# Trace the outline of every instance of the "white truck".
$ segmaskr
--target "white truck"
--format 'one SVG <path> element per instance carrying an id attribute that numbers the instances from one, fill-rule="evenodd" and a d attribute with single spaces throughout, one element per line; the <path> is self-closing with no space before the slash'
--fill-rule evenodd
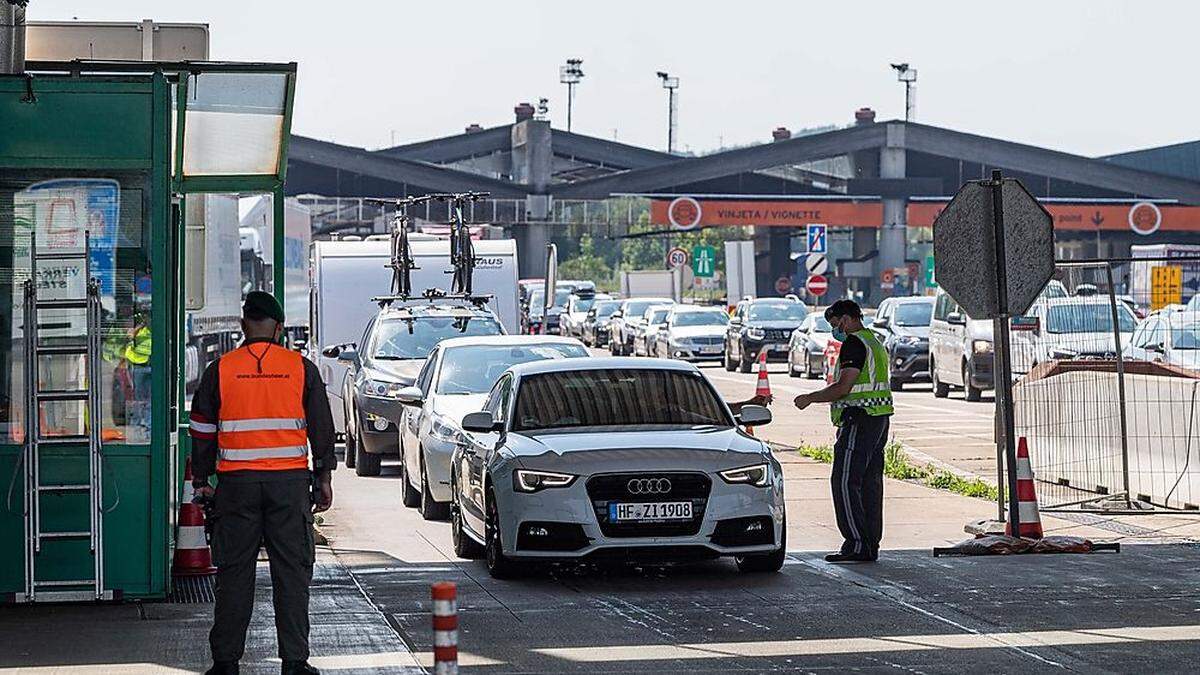
<path id="1" fill-rule="evenodd" d="M 284 200 L 284 292 L 285 330 L 289 343 L 294 346 L 301 346 L 307 343 L 309 328 L 309 303 L 310 281 L 309 255 L 312 227 L 310 210 L 297 200 L 290 198 Z M 243 292 L 254 290 L 269 290 L 274 271 L 273 229 L 273 211 L 271 197 L 262 197 L 257 200 L 241 219 L 239 232 L 241 256 Z"/>
<path id="2" fill-rule="evenodd" d="M 386 266 L 390 261 L 390 242 L 385 240 L 366 241 L 318 241 L 312 245 L 312 274 L 310 316 L 311 336 L 309 354 L 315 359 L 325 383 L 338 433 L 344 432 L 343 381 L 347 371 L 347 364 L 323 355 L 324 348 L 349 343 L 358 343 L 369 320 L 379 312 L 379 306 L 370 299 L 389 294 L 393 271 Z M 473 277 L 475 294 L 492 296 L 487 304 L 508 333 L 519 333 L 517 248 L 514 240 L 480 240 L 472 242 L 477 260 Z M 448 239 L 419 240 L 414 237 L 409 242 L 416 268 L 411 271 L 411 286 L 418 294 L 429 287 L 448 291 L 451 282 Z"/>
<path id="3" fill-rule="evenodd" d="M 622 298 L 653 297 L 669 297 L 680 301 L 680 272 L 669 270 L 641 270 L 639 271 L 621 271 L 620 276 L 620 292 Z"/>
<path id="4" fill-rule="evenodd" d="M 1200 286 L 1200 246 L 1195 244 L 1152 244 L 1131 246 L 1131 256 L 1134 260 L 1130 265 L 1128 287 L 1128 293 L 1139 307 L 1148 308 L 1152 303 L 1151 268 L 1172 265 L 1163 259 L 1186 258 L 1190 260 L 1180 260 L 1175 266 L 1182 268 L 1181 280 L 1182 292 L 1179 304 L 1187 304 Z M 1142 261 L 1137 259 L 1158 259 Z"/>

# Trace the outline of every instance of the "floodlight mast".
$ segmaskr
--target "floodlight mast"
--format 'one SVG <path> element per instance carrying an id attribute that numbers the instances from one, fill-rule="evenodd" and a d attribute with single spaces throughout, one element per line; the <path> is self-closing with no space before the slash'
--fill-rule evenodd
<path id="1" fill-rule="evenodd" d="M 572 114 L 573 106 L 574 88 L 581 80 L 585 76 L 581 68 L 582 59 L 574 58 L 568 58 L 564 66 L 560 66 L 560 83 L 566 84 L 568 88 L 567 109 L 567 130 L 569 133 L 572 129 Z"/>
<path id="2" fill-rule="evenodd" d="M 663 88 L 668 90 L 668 135 L 667 150 L 668 154 L 673 154 L 677 123 L 677 112 L 675 96 L 675 91 L 679 86 L 679 78 L 671 76 L 666 72 L 658 71 L 656 74 L 660 80 Z"/>
<path id="3" fill-rule="evenodd" d="M 915 85 L 917 78 L 917 72 L 915 68 L 911 68 L 908 63 L 900 63 L 898 64 L 890 64 L 892 69 L 896 70 L 898 81 L 905 83 L 905 103 L 906 109 L 905 118 L 906 122 L 915 121 L 916 106 L 915 91 Z"/>

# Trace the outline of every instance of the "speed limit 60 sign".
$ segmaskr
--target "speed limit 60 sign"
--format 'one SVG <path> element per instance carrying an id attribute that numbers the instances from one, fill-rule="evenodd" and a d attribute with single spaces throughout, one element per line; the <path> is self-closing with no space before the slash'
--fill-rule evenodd
<path id="1" fill-rule="evenodd" d="M 689 259 L 688 253 L 685 249 L 678 247 L 670 249 L 666 257 L 666 264 L 669 269 L 673 269 L 681 267 L 687 264 Z"/>

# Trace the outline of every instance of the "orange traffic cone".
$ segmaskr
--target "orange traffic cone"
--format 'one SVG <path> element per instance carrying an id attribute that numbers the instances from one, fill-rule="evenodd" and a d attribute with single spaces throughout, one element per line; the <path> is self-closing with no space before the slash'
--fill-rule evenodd
<path id="1" fill-rule="evenodd" d="M 755 397 L 766 397 L 771 396 L 771 390 L 768 377 L 767 366 L 767 353 L 765 349 L 760 352 L 759 359 L 758 376 Z"/>
<path id="2" fill-rule="evenodd" d="M 1032 539 L 1040 539 L 1044 536 L 1035 491 L 1034 478 L 1029 457 L 1027 441 L 1025 437 L 1020 437 L 1018 442 L 1016 467 L 1019 526 L 1019 536 Z M 1010 523 L 1006 527 L 1006 534 L 1012 535 Z"/>
<path id="3" fill-rule="evenodd" d="M 192 484 L 193 476 L 189 457 L 185 465 L 183 497 L 180 509 L 172 573 L 177 576 L 204 576 L 214 574 L 217 569 L 213 566 L 211 552 L 205 534 L 205 516 L 201 506 L 193 502 L 194 490 Z"/>

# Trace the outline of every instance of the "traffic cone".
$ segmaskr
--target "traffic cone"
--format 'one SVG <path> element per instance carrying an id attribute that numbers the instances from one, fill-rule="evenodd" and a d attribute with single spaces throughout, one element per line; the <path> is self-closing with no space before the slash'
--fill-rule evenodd
<path id="1" fill-rule="evenodd" d="M 758 376 L 755 397 L 766 397 L 771 396 L 771 390 L 768 377 L 767 366 L 767 350 L 760 351 L 759 360 Z"/>
<path id="2" fill-rule="evenodd" d="M 205 518 L 203 508 L 192 501 L 194 496 L 193 477 L 189 456 L 185 465 L 183 497 L 180 509 L 172 573 L 177 576 L 204 576 L 214 574 L 216 569 L 212 562 L 211 551 L 206 538 L 205 529 Z"/>
<path id="3" fill-rule="evenodd" d="M 1020 437 L 1018 443 L 1016 468 L 1020 537 L 1040 540 L 1043 536 L 1043 531 L 1035 491 L 1034 478 L 1029 457 L 1027 441 L 1025 437 Z M 1005 534 L 1012 536 L 1011 522 L 1006 527 Z"/>

